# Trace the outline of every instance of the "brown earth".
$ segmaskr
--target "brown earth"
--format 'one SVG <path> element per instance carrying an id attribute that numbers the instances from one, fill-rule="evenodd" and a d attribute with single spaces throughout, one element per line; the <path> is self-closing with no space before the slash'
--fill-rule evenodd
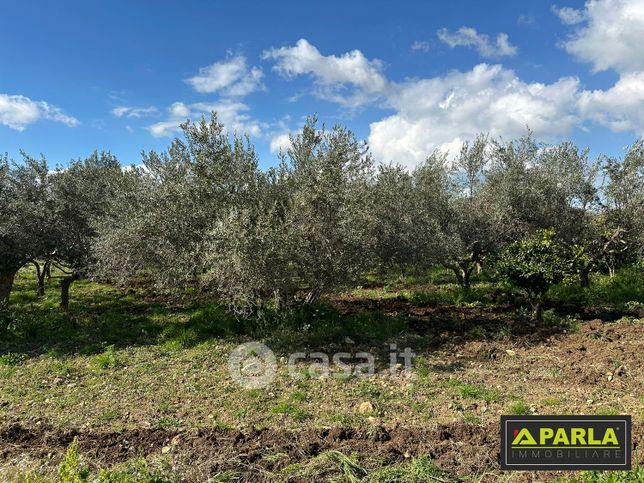
<path id="1" fill-rule="evenodd" d="M 126 461 L 134 457 L 145 457 L 155 453 L 169 452 L 192 468 L 185 476 L 187 481 L 204 481 L 209 476 L 230 470 L 240 473 L 246 481 L 269 481 L 272 474 L 290 464 L 310 459 L 327 450 L 338 450 L 346 454 L 357 452 L 367 455 L 380 466 L 398 463 L 413 457 L 428 456 L 441 468 L 457 478 L 475 474 L 480 475 L 497 466 L 499 442 L 498 424 L 483 426 L 455 423 L 431 427 L 379 426 L 370 430 L 335 427 L 328 429 L 307 429 L 287 432 L 279 429 L 218 430 L 200 430 L 177 432 L 152 429 L 107 433 L 85 433 L 74 431 L 57 431 L 51 428 L 29 429 L 13 425 L 0 430 L 0 458 L 7 460 L 28 455 L 34 458 L 60 457 L 76 436 L 84 456 L 94 464 L 104 466 Z M 557 476 L 556 473 L 526 473 L 519 473 L 518 480 L 532 481 Z M 640 424 L 633 428 L 633 443 L 636 451 L 644 437 L 644 426 Z M 271 457 L 282 454 L 281 459 Z"/>
<path id="2" fill-rule="evenodd" d="M 644 382 L 641 367 L 644 362 L 644 341 L 642 321 L 618 321 L 621 317 L 635 314 L 598 308 L 581 309 L 578 319 L 585 320 L 574 333 L 561 326 L 526 327 L 518 322 L 507 307 L 471 307 L 437 306 L 399 299 L 367 300 L 346 298 L 334 301 L 344 314 L 376 309 L 390 316 L 408 315 L 415 335 L 434 335 L 435 347 L 425 353 L 438 383 L 458 372 L 486 387 L 496 387 L 504 393 L 518 392 L 534 403 L 535 414 L 591 414 L 617 400 L 633 415 L 634 463 L 644 464 L 644 420 Z M 490 403 L 488 407 L 479 402 L 465 408 L 481 418 L 481 424 L 469 424 L 461 420 L 448 423 L 455 413 L 447 404 L 436 409 L 434 423 L 412 423 L 412 418 L 382 419 L 365 428 L 333 427 L 322 429 L 304 425 L 299 429 L 284 426 L 261 429 L 249 427 L 234 429 L 195 429 L 180 431 L 157 429 L 131 429 L 118 432 L 99 432 L 62 429 L 44 425 L 30 428 L 20 421 L 0 429 L 0 464 L 26 459 L 58 462 L 69 445 L 77 436 L 84 457 L 95 467 L 105 467 L 135 458 L 166 454 L 181 468 L 186 481 L 204 481 L 210 476 L 232 471 L 242 475 L 245 481 L 268 481 L 277 472 L 294 463 L 304 463 L 328 450 L 337 450 L 345 454 L 358 453 L 365 468 L 370 469 L 403 462 L 415 457 L 428 456 L 455 479 L 487 474 L 485 481 L 498 481 L 499 437 L 498 415 L 505 409 L 501 404 Z M 541 481 L 570 474 L 520 472 L 512 474 L 512 481 Z M 468 336 L 468 331 L 478 326 L 491 333 L 506 328 L 510 335 L 498 339 Z M 539 405 L 538 400 L 559 395 L 564 402 L 556 408 Z M 600 405 L 588 395 L 600 391 L 604 398 Z M 552 370 L 559 374 L 556 379 L 547 373 Z"/>

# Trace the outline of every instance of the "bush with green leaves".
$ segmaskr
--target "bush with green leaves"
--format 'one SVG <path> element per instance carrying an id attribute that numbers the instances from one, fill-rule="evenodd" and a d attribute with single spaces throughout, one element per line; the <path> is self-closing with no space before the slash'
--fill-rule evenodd
<path id="1" fill-rule="evenodd" d="M 532 309 L 531 317 L 535 320 L 540 320 L 542 316 L 545 297 L 550 287 L 567 279 L 574 273 L 573 260 L 569 249 L 558 239 L 553 229 L 537 231 L 533 236 L 513 243 L 507 246 L 500 255 L 496 267 L 498 275 L 524 291 Z"/>

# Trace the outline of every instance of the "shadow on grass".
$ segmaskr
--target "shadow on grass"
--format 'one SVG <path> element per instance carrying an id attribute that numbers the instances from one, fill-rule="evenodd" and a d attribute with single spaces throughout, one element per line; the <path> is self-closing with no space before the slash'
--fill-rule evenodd
<path id="1" fill-rule="evenodd" d="M 19 274 L 9 309 L 0 313 L 0 356 L 7 354 L 23 354 L 28 357 L 46 353 L 55 356 L 101 353 L 106 348 L 163 344 L 172 349 L 182 349 L 213 339 L 245 340 L 250 338 L 264 340 L 276 353 L 289 354 L 296 351 L 317 350 L 330 352 L 364 350 L 386 354 L 390 349 L 389 344 L 394 343 L 400 348 L 408 346 L 417 351 L 434 350 L 446 345 L 463 343 L 472 340 L 498 340 L 508 337 L 523 337 L 525 344 L 535 344 L 554 334 L 572 331 L 570 321 L 551 314 L 544 323 L 535 326 L 516 314 L 512 304 L 499 304 L 497 287 L 485 282 L 462 294 L 449 284 L 432 293 L 420 293 L 376 300 L 365 296 L 348 300 L 321 303 L 315 306 L 301 305 L 286 313 L 268 313 L 241 321 L 231 316 L 221 304 L 192 295 L 185 299 L 137 294 L 134 290 L 126 292 L 113 287 L 88 281 L 79 281 L 72 287 L 72 303 L 67 314 L 58 310 L 57 284 L 51 283 L 44 298 L 37 298 L 34 272 L 26 269 Z"/>
<path id="2" fill-rule="evenodd" d="M 108 346 L 120 347 L 165 344 L 176 347 L 187 347 L 215 337 L 227 337 L 239 334 L 242 328 L 239 322 L 228 315 L 223 307 L 213 303 L 190 301 L 184 304 L 179 300 L 147 299 L 132 293 L 126 293 L 115 288 L 87 281 L 78 281 L 72 288 L 72 302 L 68 312 L 62 312 L 58 307 L 58 285 L 52 281 L 44 298 L 37 298 L 35 280 L 29 270 L 24 270 L 17 278 L 9 307 L 0 312 L 0 355 L 14 353 L 35 356 L 46 353 L 55 356 L 74 354 L 93 354 L 101 352 Z"/>

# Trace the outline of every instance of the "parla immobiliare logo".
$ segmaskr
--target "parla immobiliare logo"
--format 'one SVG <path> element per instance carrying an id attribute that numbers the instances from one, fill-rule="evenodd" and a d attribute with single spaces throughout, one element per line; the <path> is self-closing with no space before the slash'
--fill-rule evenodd
<path id="1" fill-rule="evenodd" d="M 501 468 L 508 470 L 576 470 L 583 469 L 606 470 L 631 470 L 631 416 L 501 416 Z"/>

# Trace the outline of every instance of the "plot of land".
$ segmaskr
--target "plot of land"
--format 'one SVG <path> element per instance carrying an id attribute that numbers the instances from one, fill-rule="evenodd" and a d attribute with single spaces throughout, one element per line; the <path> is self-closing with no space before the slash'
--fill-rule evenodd
<path id="1" fill-rule="evenodd" d="M 498 466 L 500 414 L 632 414 L 635 461 L 644 462 L 641 446 L 644 439 L 644 335 L 641 308 L 556 306 L 541 326 L 528 328 L 509 305 L 479 283 L 470 296 L 481 300 L 456 300 L 448 296 L 449 286 L 419 285 L 408 291 L 378 288 L 331 296 L 329 304 L 264 336 L 263 341 L 276 352 L 279 367 L 274 382 L 265 389 L 242 389 L 229 377 L 227 357 L 238 344 L 255 338 L 219 307 L 197 299 L 183 300 L 82 282 L 75 287 L 71 313 L 62 315 L 55 307 L 54 286 L 43 301 L 35 298 L 33 275 L 23 273 L 14 292 L 14 319 L 1 344 L 0 387 L 0 476 L 1 480 L 23 478 L 28 467 L 45 476 L 54 474 L 69 445 L 77 437 L 82 461 L 94 472 L 103 467 L 109 477 L 138 475 L 142 480 L 229 481 L 318 481 L 336 478 L 342 481 L 446 481 L 464 479 L 479 481 L 566 478 L 566 474 L 501 473 Z M 322 379 L 304 375 L 310 363 L 300 362 L 301 379 L 290 377 L 284 357 L 295 350 L 375 354 L 377 372 L 373 377 L 349 376 L 332 367 L 330 376 Z M 412 372 L 389 372 L 390 343 L 417 353 Z M 626 477 L 638 480 L 642 469 Z"/>

